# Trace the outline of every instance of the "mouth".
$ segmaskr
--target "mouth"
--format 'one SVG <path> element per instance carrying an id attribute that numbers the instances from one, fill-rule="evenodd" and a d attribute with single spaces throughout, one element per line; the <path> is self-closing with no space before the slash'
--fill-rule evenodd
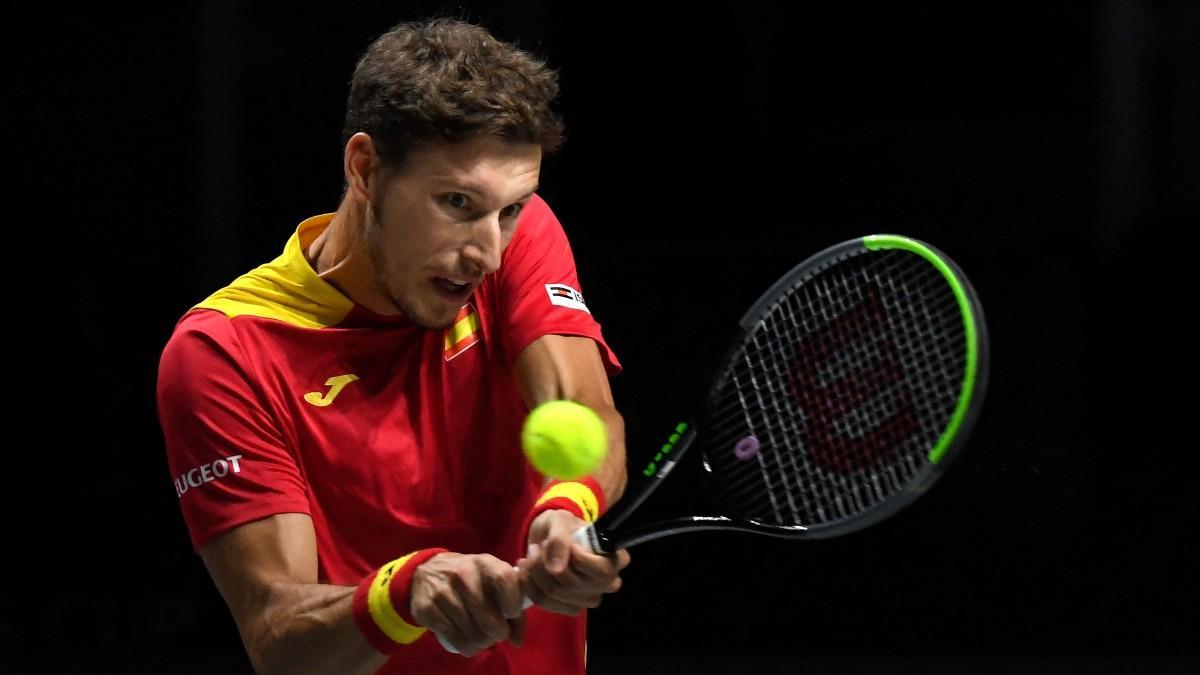
<path id="1" fill-rule="evenodd" d="M 469 298 L 475 287 L 473 283 L 446 277 L 434 277 L 432 284 L 440 296 L 451 302 L 463 303 Z"/>

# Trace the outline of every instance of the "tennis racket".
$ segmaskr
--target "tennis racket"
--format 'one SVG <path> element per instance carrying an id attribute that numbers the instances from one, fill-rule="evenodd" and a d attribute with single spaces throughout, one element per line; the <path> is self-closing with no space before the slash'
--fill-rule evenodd
<path id="1" fill-rule="evenodd" d="M 955 263 L 935 248 L 914 238 L 876 234 L 835 245 L 802 262 L 769 288 L 740 320 L 738 335 L 716 371 L 698 423 L 680 423 L 643 469 L 637 485 L 593 525 L 578 530 L 573 538 L 600 555 L 671 535 L 708 530 L 728 530 L 795 539 L 821 539 L 855 532 L 895 514 L 930 488 L 962 448 L 982 406 L 988 374 L 988 342 L 982 307 L 971 284 Z M 625 522 L 662 483 L 699 439 L 704 477 L 720 513 L 689 516 L 630 526 Z"/>
<path id="2" fill-rule="evenodd" d="M 596 523 L 577 532 L 576 539 L 601 554 L 672 535 L 705 530 L 731 530 L 795 539 L 821 539 L 855 532 L 897 513 L 931 487 L 963 446 L 983 403 L 988 371 L 988 341 L 982 307 L 970 282 L 955 263 L 931 245 L 904 236 L 874 235 L 834 245 L 799 264 L 765 292 L 740 320 L 740 331 L 715 374 L 698 423 L 681 423 L 641 472 L 640 483 Z M 698 439 L 705 479 L 720 513 L 682 517 L 630 527 L 625 522 L 662 483 Z"/>

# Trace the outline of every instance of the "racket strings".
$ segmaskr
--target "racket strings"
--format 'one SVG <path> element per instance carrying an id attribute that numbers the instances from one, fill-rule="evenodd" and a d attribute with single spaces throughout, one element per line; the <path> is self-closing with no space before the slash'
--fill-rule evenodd
<path id="1" fill-rule="evenodd" d="M 927 453 L 942 433 L 958 399 L 966 363 L 961 311 L 952 292 L 938 270 L 918 256 L 900 250 L 862 254 L 827 267 L 780 298 L 748 336 L 728 368 L 708 419 L 714 452 L 707 453 L 723 502 L 745 516 L 774 524 L 810 526 L 854 517 L 894 495 L 919 478 L 928 469 Z M 725 450 L 754 435 L 761 450 L 748 460 Z"/>

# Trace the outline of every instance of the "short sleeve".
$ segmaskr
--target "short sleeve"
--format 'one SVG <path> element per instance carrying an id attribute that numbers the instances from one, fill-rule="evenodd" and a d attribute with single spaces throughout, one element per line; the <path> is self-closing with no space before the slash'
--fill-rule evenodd
<path id="1" fill-rule="evenodd" d="M 524 348 L 541 336 L 551 334 L 588 337 L 597 342 L 608 373 L 612 375 L 621 371 L 621 365 L 603 338 L 601 327 L 586 303 L 576 269 L 572 251 L 562 226 L 545 201 L 535 195 L 523 212 L 517 231 L 505 253 L 496 276 L 499 295 L 501 339 L 509 359 L 514 361 Z"/>
<path id="2" fill-rule="evenodd" d="M 183 317 L 161 355 L 157 384 L 157 408 L 164 436 L 170 473 L 193 544 L 197 550 L 212 538 L 234 527 L 275 514 L 289 512 L 310 513 L 307 492 L 296 462 L 284 443 L 280 429 L 267 410 L 245 355 L 241 353 L 231 321 L 222 313 L 199 309 Z"/>

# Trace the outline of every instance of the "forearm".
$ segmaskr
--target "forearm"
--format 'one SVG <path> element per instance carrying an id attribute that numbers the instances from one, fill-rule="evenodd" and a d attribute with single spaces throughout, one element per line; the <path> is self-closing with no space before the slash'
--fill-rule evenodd
<path id="1" fill-rule="evenodd" d="M 370 645 L 355 624 L 352 614 L 354 587 L 280 582 L 268 586 L 259 594 L 263 597 L 245 599 L 263 608 L 250 625 L 240 626 L 243 641 L 256 671 L 262 674 L 285 673 L 291 674 L 326 673 L 370 674 L 376 672 L 388 659 Z"/>
<path id="2" fill-rule="evenodd" d="M 595 342 L 591 338 L 573 336 L 545 335 L 528 346 L 517 359 L 515 369 L 518 384 L 527 407 L 531 410 L 543 403 L 554 400 L 572 400 L 593 409 L 604 421 L 608 434 L 608 447 L 605 459 L 593 475 L 604 491 L 607 504 L 613 504 L 621 497 L 627 484 L 624 422 L 615 405 L 604 364 Z"/>
<path id="3" fill-rule="evenodd" d="M 605 424 L 608 434 L 608 450 L 600 467 L 594 472 L 593 477 L 603 488 L 605 498 L 609 506 L 616 503 L 622 496 L 627 483 L 625 432 L 623 417 L 610 403 L 609 405 L 596 405 L 594 408 Z"/>

